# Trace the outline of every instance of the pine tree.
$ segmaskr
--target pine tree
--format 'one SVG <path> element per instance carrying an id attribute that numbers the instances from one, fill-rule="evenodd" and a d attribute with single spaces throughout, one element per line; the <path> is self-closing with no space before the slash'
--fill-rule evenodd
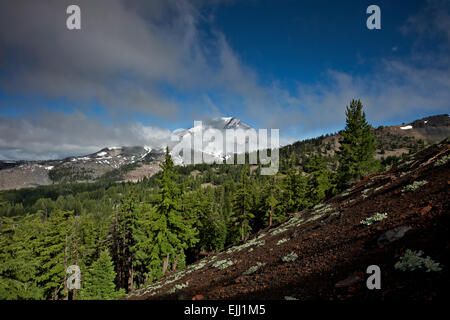
<path id="1" fill-rule="evenodd" d="M 134 273 L 133 270 L 133 249 L 136 243 L 136 242 L 133 236 L 133 232 L 137 227 L 138 222 L 137 211 L 137 197 L 133 189 L 122 201 L 115 219 L 114 227 L 115 231 L 114 238 L 114 246 L 115 258 L 117 265 L 117 282 L 121 288 L 125 288 L 128 292 L 132 290 Z"/>
<path id="2" fill-rule="evenodd" d="M 38 246 L 37 239 L 39 234 L 42 230 L 41 215 L 37 214 L 35 215 L 29 215 L 19 219 L 15 218 L 0 218 L 0 296 L 0 300 L 9 300 L 28 299 L 39 300 L 44 298 L 42 289 L 38 284 L 36 280 L 38 273 L 40 264 L 36 254 L 36 250 Z"/>
<path id="3" fill-rule="evenodd" d="M 294 167 L 288 170 L 287 175 L 284 180 L 284 184 L 283 187 L 284 191 L 283 198 L 283 204 L 286 211 L 290 213 L 298 211 L 310 206 L 310 202 L 307 196 L 307 178 L 301 173 L 297 173 L 297 171 Z"/>
<path id="4" fill-rule="evenodd" d="M 80 299 L 85 300 L 114 300 L 119 298 L 125 294 L 125 290 L 121 289 L 117 291 L 114 281 L 116 277 L 112 260 L 107 250 L 101 252 L 99 258 L 92 265 L 82 280 L 82 288 L 80 294 Z"/>
<path id="5" fill-rule="evenodd" d="M 185 262 L 185 250 L 195 244 L 198 240 L 197 236 L 198 232 L 192 225 L 190 220 L 183 216 L 181 209 L 180 189 L 176 183 L 176 175 L 174 165 L 170 153 L 167 147 L 165 161 L 161 164 L 162 172 L 161 177 L 158 182 L 160 187 L 158 201 L 156 205 L 156 210 L 149 212 L 150 225 L 152 233 L 150 244 L 151 267 L 154 272 L 153 279 L 165 274 L 171 264 L 173 270 L 184 266 Z"/>
<path id="6" fill-rule="evenodd" d="M 69 256 L 70 240 L 73 223 L 72 212 L 55 209 L 50 215 L 49 219 L 46 223 L 43 232 L 39 238 L 39 247 L 37 251 L 40 262 L 40 273 L 37 278 L 38 281 L 44 289 L 46 297 L 55 300 L 63 298 L 69 294 L 65 291 L 66 269 L 69 265 Z"/>
<path id="7" fill-rule="evenodd" d="M 265 196 L 263 205 L 264 209 L 264 219 L 267 227 L 271 227 L 275 223 L 279 222 L 285 218 L 285 211 L 280 207 L 280 202 L 281 189 L 276 182 L 275 176 L 271 178 L 267 184 L 265 188 Z"/>
<path id="8" fill-rule="evenodd" d="M 312 203 L 310 204 L 315 204 L 322 200 L 327 194 L 327 192 L 333 188 L 332 181 L 332 174 L 326 170 L 326 165 L 324 159 L 320 156 L 314 155 L 316 156 L 312 156 L 308 164 L 308 173 L 309 171 L 308 180 L 308 197 Z"/>
<path id="9" fill-rule="evenodd" d="M 338 152 L 339 157 L 338 178 L 339 189 L 342 189 L 349 183 L 356 181 L 368 174 L 376 168 L 375 153 L 375 140 L 371 130 L 371 126 L 367 123 L 365 114 L 362 110 L 363 107 L 360 100 L 352 100 L 349 106 L 346 107 L 346 126 L 345 130 L 341 132 L 342 137 L 341 146 Z"/>
<path id="10" fill-rule="evenodd" d="M 213 188 L 208 187 L 192 193 L 188 193 L 184 198 L 185 207 L 184 211 L 189 213 L 189 214 L 193 219 L 193 224 L 199 232 L 199 241 L 196 246 L 199 250 L 214 251 L 220 250 L 224 247 L 226 236 L 226 229 L 225 220 L 221 212 L 218 211 L 215 207 L 215 196 Z"/>
<path id="11" fill-rule="evenodd" d="M 249 166 L 245 165 L 242 170 L 239 184 L 235 194 L 233 205 L 233 215 L 234 213 L 236 223 L 240 226 L 240 231 L 241 241 L 245 241 L 247 238 L 251 230 L 250 221 L 255 217 L 251 211 L 251 202 L 250 183 L 248 174 L 249 170 Z"/>

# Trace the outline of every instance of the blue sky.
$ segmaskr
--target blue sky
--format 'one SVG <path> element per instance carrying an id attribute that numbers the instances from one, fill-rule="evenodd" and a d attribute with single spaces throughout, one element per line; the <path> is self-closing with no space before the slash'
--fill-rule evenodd
<path id="1" fill-rule="evenodd" d="M 374 126 L 406 123 L 425 116 L 448 112 L 450 97 L 450 44 L 450 17 L 449 2 L 441 0 L 417 1 L 293 1 L 289 0 L 273 1 L 184 1 L 46 1 L 35 2 L 5 0 L 0 5 L 0 159 L 12 158 L 43 159 L 93 152 L 105 146 L 133 144 L 160 145 L 172 130 L 193 126 L 193 121 L 219 116 L 233 116 L 257 128 L 279 128 L 282 141 L 286 143 L 342 129 L 345 124 L 345 106 L 354 98 L 361 98 L 369 120 Z M 65 8 L 74 2 L 80 5 L 82 17 L 82 31 L 68 31 L 65 27 Z M 366 25 L 366 8 L 373 3 L 381 8 L 381 30 L 367 30 Z"/>

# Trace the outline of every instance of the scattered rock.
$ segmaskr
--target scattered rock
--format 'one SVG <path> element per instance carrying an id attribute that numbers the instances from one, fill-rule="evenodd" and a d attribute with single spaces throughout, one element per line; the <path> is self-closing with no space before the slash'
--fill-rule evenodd
<path id="1" fill-rule="evenodd" d="M 424 215 L 431 211 L 432 207 L 429 205 L 424 207 L 423 207 L 420 212 L 422 216 L 423 215 Z"/>
<path id="2" fill-rule="evenodd" d="M 351 275 L 345 279 L 338 282 L 335 285 L 336 288 L 340 288 L 352 286 L 354 284 L 361 281 L 362 279 L 358 274 L 355 274 Z"/>
<path id="3" fill-rule="evenodd" d="M 408 231 L 412 229 L 410 226 L 400 226 L 387 231 L 378 238 L 377 242 L 379 246 L 383 246 L 384 245 L 395 241 L 403 237 L 406 233 Z"/>

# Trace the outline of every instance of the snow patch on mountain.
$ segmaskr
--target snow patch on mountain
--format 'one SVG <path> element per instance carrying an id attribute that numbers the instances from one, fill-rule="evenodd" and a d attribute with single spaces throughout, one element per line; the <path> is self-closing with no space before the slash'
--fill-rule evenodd
<path id="1" fill-rule="evenodd" d="M 249 130 L 254 131 L 252 127 L 244 123 L 239 119 L 231 117 L 218 117 L 206 121 L 202 121 L 200 125 L 196 125 L 189 129 L 178 129 L 172 132 L 172 135 L 176 138 L 173 140 L 179 140 L 180 146 L 189 147 L 195 152 L 202 152 L 205 162 L 221 162 L 229 157 L 237 150 L 245 150 L 245 146 L 247 143 L 249 153 L 258 149 L 257 141 L 254 141 L 248 137 Z M 247 137 L 239 141 L 232 143 L 233 147 L 232 150 L 227 150 L 225 146 L 229 147 L 226 142 L 226 130 L 242 130 L 242 133 Z M 171 154 L 175 164 L 180 165 L 184 163 L 182 155 L 172 150 Z M 201 146 L 194 145 L 192 138 L 195 136 L 202 136 L 202 142 Z M 215 140 L 215 138 L 221 136 L 224 141 Z M 189 135 L 191 136 L 189 140 Z"/>

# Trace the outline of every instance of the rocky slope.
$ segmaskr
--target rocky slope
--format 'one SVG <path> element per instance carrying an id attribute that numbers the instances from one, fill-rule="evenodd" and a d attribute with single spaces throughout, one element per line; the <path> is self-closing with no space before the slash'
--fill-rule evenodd
<path id="1" fill-rule="evenodd" d="M 167 275 L 160 281 L 131 293 L 127 299 L 272 299 L 327 300 L 382 300 L 411 299 L 420 300 L 445 299 L 449 282 L 449 243 L 450 155 L 450 138 L 438 144 L 434 145 L 397 164 L 389 171 L 369 176 L 342 193 L 315 207 L 298 213 L 272 229 L 263 231 L 246 241 L 217 254 L 211 255 L 191 265 L 186 269 Z M 381 271 L 381 289 L 369 290 L 366 286 L 366 268 L 371 265 L 378 265 Z M 425 261 L 416 271 L 402 271 L 398 263 L 408 249 L 416 252 L 423 251 L 423 255 L 410 260 L 412 267 L 416 262 Z M 427 266 L 435 271 L 426 272 Z"/>

